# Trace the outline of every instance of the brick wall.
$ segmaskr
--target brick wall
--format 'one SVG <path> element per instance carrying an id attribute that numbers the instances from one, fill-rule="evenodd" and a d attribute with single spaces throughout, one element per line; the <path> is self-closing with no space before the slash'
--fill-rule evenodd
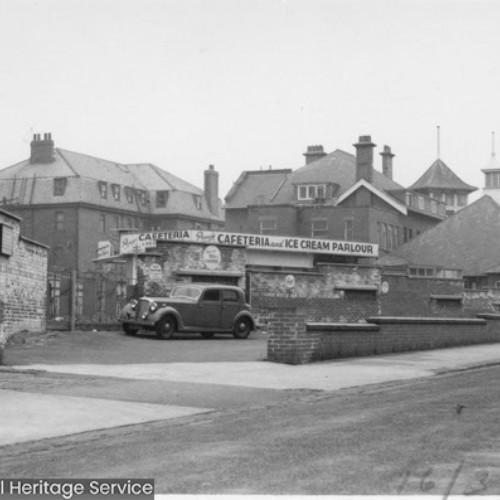
<path id="1" fill-rule="evenodd" d="M 390 275 L 382 274 L 381 282 L 389 285 L 389 292 L 380 294 L 381 314 L 387 316 L 419 316 L 423 317 L 434 316 L 451 316 L 456 317 L 471 316 L 469 312 L 460 307 L 460 302 L 437 300 L 430 296 L 462 296 L 464 288 L 463 280 L 409 277 L 405 275 Z"/>
<path id="2" fill-rule="evenodd" d="M 500 311 L 500 289 L 492 288 L 487 289 L 475 290 L 469 289 L 465 289 L 463 293 L 463 307 L 470 315 L 485 312 L 490 312 L 494 313 Z"/>
<path id="3" fill-rule="evenodd" d="M 13 252 L 11 256 L 0 255 L 0 345 L 4 343 L 8 337 L 19 331 L 26 330 L 34 332 L 45 330 L 48 249 L 45 247 L 20 237 L 20 220 L 0 210 L 0 222 L 13 227 Z"/>
<path id="4" fill-rule="evenodd" d="M 333 323 L 315 323 L 306 321 L 304 314 L 294 309 L 277 311 L 271 319 L 268 343 L 268 360 L 288 364 L 299 364 L 330 359 L 442 348 L 456 346 L 500 342 L 500 316 L 490 317 L 485 316 L 486 319 L 468 318 L 404 318 L 384 317 L 368 318 L 366 323 L 349 324 Z"/>

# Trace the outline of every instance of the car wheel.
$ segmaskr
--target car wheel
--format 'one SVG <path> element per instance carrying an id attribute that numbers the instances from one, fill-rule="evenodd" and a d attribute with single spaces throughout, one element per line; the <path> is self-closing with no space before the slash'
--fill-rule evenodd
<path id="1" fill-rule="evenodd" d="M 133 327 L 126 323 L 122 325 L 122 328 L 125 334 L 128 335 L 135 335 L 138 331 L 138 329 Z"/>
<path id="2" fill-rule="evenodd" d="M 176 319 L 171 315 L 166 315 L 159 320 L 156 325 L 156 332 L 158 337 L 162 339 L 168 339 L 172 338 L 176 331 L 177 327 Z"/>
<path id="3" fill-rule="evenodd" d="M 246 317 L 241 317 L 243 318 L 238 319 L 235 324 L 233 336 L 238 339 L 246 339 L 249 335 L 252 329 L 252 325 L 250 319 Z"/>
<path id="4" fill-rule="evenodd" d="M 205 339 L 209 339 L 213 337 L 214 335 L 214 333 L 212 332 L 201 332 L 201 336 Z"/>

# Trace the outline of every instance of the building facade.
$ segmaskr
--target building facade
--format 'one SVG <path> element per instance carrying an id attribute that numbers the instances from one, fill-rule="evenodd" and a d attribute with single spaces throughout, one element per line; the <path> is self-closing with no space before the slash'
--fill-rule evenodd
<path id="1" fill-rule="evenodd" d="M 218 190 L 218 172 L 211 165 L 204 173 L 204 189 L 200 189 L 152 164 L 123 164 L 55 147 L 51 134 L 35 134 L 31 143 L 31 153 L 29 158 L 0 171 L 0 200 L 2 207 L 21 218 L 21 228 L 24 235 L 49 246 L 49 274 L 50 296 L 49 312 L 52 317 L 68 317 L 72 293 L 77 293 L 77 308 L 82 316 L 113 316 L 120 305 L 116 294 L 121 298 L 123 287 L 117 287 L 115 282 L 122 282 L 124 270 L 120 264 L 103 267 L 100 263 L 118 253 L 120 229 L 165 230 L 180 228 L 218 229 L 223 227 L 224 221 Z M 112 281 L 106 286 L 86 291 L 86 283 L 100 281 L 102 277 Z M 70 281 L 72 271 L 78 272 L 76 292 L 70 292 L 73 285 Z"/>
<path id="2" fill-rule="evenodd" d="M 340 239 L 351 241 L 378 243 L 381 254 L 389 252 L 435 225 L 446 217 L 444 202 L 422 193 L 406 189 L 393 180 L 393 154 L 387 145 L 381 153 L 382 159 L 382 172 L 375 170 L 373 162 L 375 145 L 369 136 L 361 136 L 355 146 L 357 156 L 338 150 L 326 155 L 322 146 L 310 146 L 305 154 L 307 164 L 294 171 L 290 169 L 250 171 L 243 172 L 225 199 L 226 230 L 230 231 L 274 235 L 291 235 L 305 237 Z"/>

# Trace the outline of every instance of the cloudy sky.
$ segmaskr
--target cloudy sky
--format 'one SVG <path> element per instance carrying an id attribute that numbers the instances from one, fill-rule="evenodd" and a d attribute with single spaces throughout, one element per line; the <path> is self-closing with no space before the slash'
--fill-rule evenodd
<path id="1" fill-rule="evenodd" d="M 354 153 L 353 144 L 360 135 L 371 135 L 379 153 L 385 143 L 395 152 L 395 180 L 406 186 L 414 182 L 437 157 L 436 126 L 441 126 L 441 158 L 466 182 L 482 188 L 484 181 L 480 170 L 490 160 L 493 130 L 500 143 L 500 1 L 489 0 L 0 0 L 0 169 L 27 158 L 32 133 L 51 132 L 58 147 L 124 163 L 151 162 L 201 187 L 205 168 L 212 163 L 220 173 L 220 194 L 224 197 L 242 170 L 265 168 L 300 168 L 307 145 L 322 144 L 328 153 L 338 148 Z"/>

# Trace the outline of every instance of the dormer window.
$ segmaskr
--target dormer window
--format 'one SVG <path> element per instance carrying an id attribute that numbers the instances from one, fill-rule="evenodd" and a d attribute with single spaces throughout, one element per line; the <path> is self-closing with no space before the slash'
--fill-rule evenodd
<path id="1" fill-rule="evenodd" d="M 62 196 L 64 195 L 67 182 L 67 178 L 63 177 L 59 178 L 54 178 L 54 196 Z"/>
<path id="2" fill-rule="evenodd" d="M 499 188 L 500 186 L 500 172 L 498 171 L 495 171 L 491 172 L 485 172 L 485 182 L 486 188 Z"/>
<path id="3" fill-rule="evenodd" d="M 168 191 L 157 191 L 156 194 L 156 207 L 158 208 L 162 208 L 167 206 L 168 196 Z"/>
<path id="4" fill-rule="evenodd" d="M 115 201 L 120 201 L 120 185 L 116 184 L 112 184 L 111 186 L 113 197 Z"/>
<path id="5" fill-rule="evenodd" d="M 298 186 L 298 200 L 309 200 L 324 199 L 326 196 L 326 185 L 322 184 L 309 184 L 307 185 L 302 185 Z"/>
<path id="6" fill-rule="evenodd" d="M 98 187 L 100 195 L 101 198 L 106 199 L 107 199 L 107 183 L 102 181 L 99 181 L 98 183 Z"/>
<path id="7" fill-rule="evenodd" d="M 193 199 L 195 206 L 197 210 L 201 210 L 202 206 L 202 203 L 201 196 L 197 195 L 193 195 Z"/>
<path id="8" fill-rule="evenodd" d="M 133 191 L 131 187 L 126 187 L 124 188 L 125 196 L 126 198 L 128 203 L 133 203 L 134 199 L 133 195 Z"/>
<path id="9" fill-rule="evenodd" d="M 137 196 L 140 201 L 141 205 L 146 206 L 149 201 L 148 198 L 147 193 L 146 191 L 137 189 L 136 192 L 136 194 Z"/>

